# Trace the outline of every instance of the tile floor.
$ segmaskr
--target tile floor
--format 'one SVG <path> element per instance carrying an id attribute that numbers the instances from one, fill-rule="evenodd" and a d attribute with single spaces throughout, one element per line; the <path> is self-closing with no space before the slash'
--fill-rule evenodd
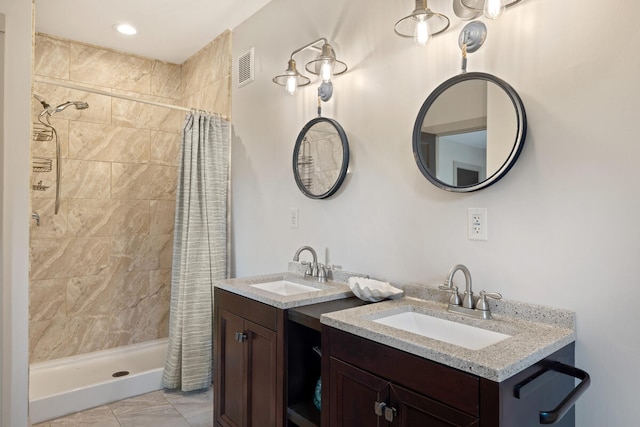
<path id="1" fill-rule="evenodd" d="M 55 427 L 59 426 L 72 427 L 201 427 L 213 427 L 213 389 L 197 392 L 158 391 L 138 396 L 49 421 L 37 424 L 32 427 Z"/>

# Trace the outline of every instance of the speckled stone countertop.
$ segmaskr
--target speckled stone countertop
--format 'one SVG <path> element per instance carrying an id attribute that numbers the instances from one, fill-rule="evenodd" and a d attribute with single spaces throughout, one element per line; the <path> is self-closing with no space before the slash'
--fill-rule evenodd
<path id="1" fill-rule="evenodd" d="M 391 300 L 326 314 L 321 316 L 321 323 L 388 346 L 497 382 L 505 380 L 535 363 L 575 340 L 575 314 L 571 311 L 521 303 L 507 300 L 491 301 L 493 320 L 476 319 L 446 311 L 446 292 L 422 288 L 421 298 L 407 297 L 397 300 Z M 374 322 L 376 319 L 405 311 L 413 311 L 509 335 L 512 337 L 479 350 L 472 350 L 426 337 Z"/>
<path id="2" fill-rule="evenodd" d="M 336 270 L 331 272 L 332 279 L 321 283 L 316 278 L 304 277 L 304 267 L 297 263 L 290 263 L 288 272 L 244 278 L 230 279 L 215 283 L 216 287 L 226 290 L 281 309 L 286 309 L 335 300 L 352 297 L 353 295 L 347 283 L 348 277 L 360 274 Z M 285 280 L 316 288 L 319 291 L 285 296 L 250 286 L 279 280 Z"/>

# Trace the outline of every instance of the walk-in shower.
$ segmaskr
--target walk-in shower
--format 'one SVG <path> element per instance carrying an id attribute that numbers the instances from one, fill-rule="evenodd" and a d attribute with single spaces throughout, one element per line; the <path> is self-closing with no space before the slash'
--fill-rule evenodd
<path id="1" fill-rule="evenodd" d="M 42 412 L 47 408 L 74 412 L 125 398 L 127 393 L 137 394 L 160 389 L 168 345 L 175 217 L 182 136 L 185 114 L 194 111 L 190 107 L 209 110 L 218 108 L 218 94 L 205 99 L 193 98 L 189 92 L 200 93 L 211 86 L 209 80 L 198 78 L 205 70 L 208 76 L 215 69 L 215 80 L 230 74 L 230 64 L 218 64 L 215 58 L 229 54 L 230 33 L 223 36 L 194 61 L 195 66 L 183 67 L 42 34 L 36 34 L 31 109 L 34 135 L 30 135 L 32 167 L 30 194 L 32 206 L 41 219 L 39 228 L 35 217 L 30 224 L 29 314 L 30 414 L 38 422 L 61 415 Z M 54 129 L 59 137 L 61 178 L 58 215 L 54 215 L 56 162 Z M 132 350 L 132 346 L 138 349 L 154 347 L 153 355 Z M 75 61 L 75 52 L 93 61 Z M 90 108 L 78 112 L 85 105 L 74 101 L 86 101 Z M 34 189 L 40 181 L 48 190 Z M 61 74 L 58 64 L 69 64 Z M 229 114 L 229 106 L 225 102 L 223 114 Z M 35 170 L 40 165 L 49 172 Z M 87 401 L 93 396 L 103 401 Z"/>
<path id="2" fill-rule="evenodd" d="M 54 213 L 58 214 L 60 202 L 61 176 L 61 153 L 59 140 L 57 132 L 55 128 L 50 121 L 51 117 L 71 106 L 79 110 L 87 109 L 89 107 L 88 103 L 80 101 L 68 101 L 57 106 L 53 107 L 49 104 L 41 97 L 36 94 L 32 95 L 39 101 L 44 110 L 38 116 L 38 123 L 34 123 L 33 128 L 33 141 L 55 141 L 56 155 L 56 184 L 55 209 Z M 46 171 L 48 166 L 48 170 L 51 171 L 51 162 L 41 161 L 34 161 L 34 168 L 38 168 L 42 171 Z M 40 184 L 33 189 L 39 186 L 42 187 Z"/>

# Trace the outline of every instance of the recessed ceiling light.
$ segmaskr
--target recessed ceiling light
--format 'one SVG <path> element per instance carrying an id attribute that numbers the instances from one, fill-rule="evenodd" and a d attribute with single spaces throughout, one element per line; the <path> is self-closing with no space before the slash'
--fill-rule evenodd
<path id="1" fill-rule="evenodd" d="M 137 33 L 137 32 L 136 28 L 131 25 L 127 24 L 114 24 L 113 27 L 115 30 L 122 34 L 129 35 L 133 35 Z"/>

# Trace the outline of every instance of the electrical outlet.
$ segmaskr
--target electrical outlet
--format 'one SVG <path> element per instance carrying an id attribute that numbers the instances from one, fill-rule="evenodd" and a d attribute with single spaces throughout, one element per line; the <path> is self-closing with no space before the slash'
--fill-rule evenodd
<path id="1" fill-rule="evenodd" d="M 468 240 L 488 240 L 488 236 L 487 215 L 487 208 L 468 208 Z"/>
<path id="2" fill-rule="evenodd" d="M 289 220 L 290 228 L 297 229 L 299 226 L 299 213 L 298 208 L 290 208 L 289 211 Z"/>

